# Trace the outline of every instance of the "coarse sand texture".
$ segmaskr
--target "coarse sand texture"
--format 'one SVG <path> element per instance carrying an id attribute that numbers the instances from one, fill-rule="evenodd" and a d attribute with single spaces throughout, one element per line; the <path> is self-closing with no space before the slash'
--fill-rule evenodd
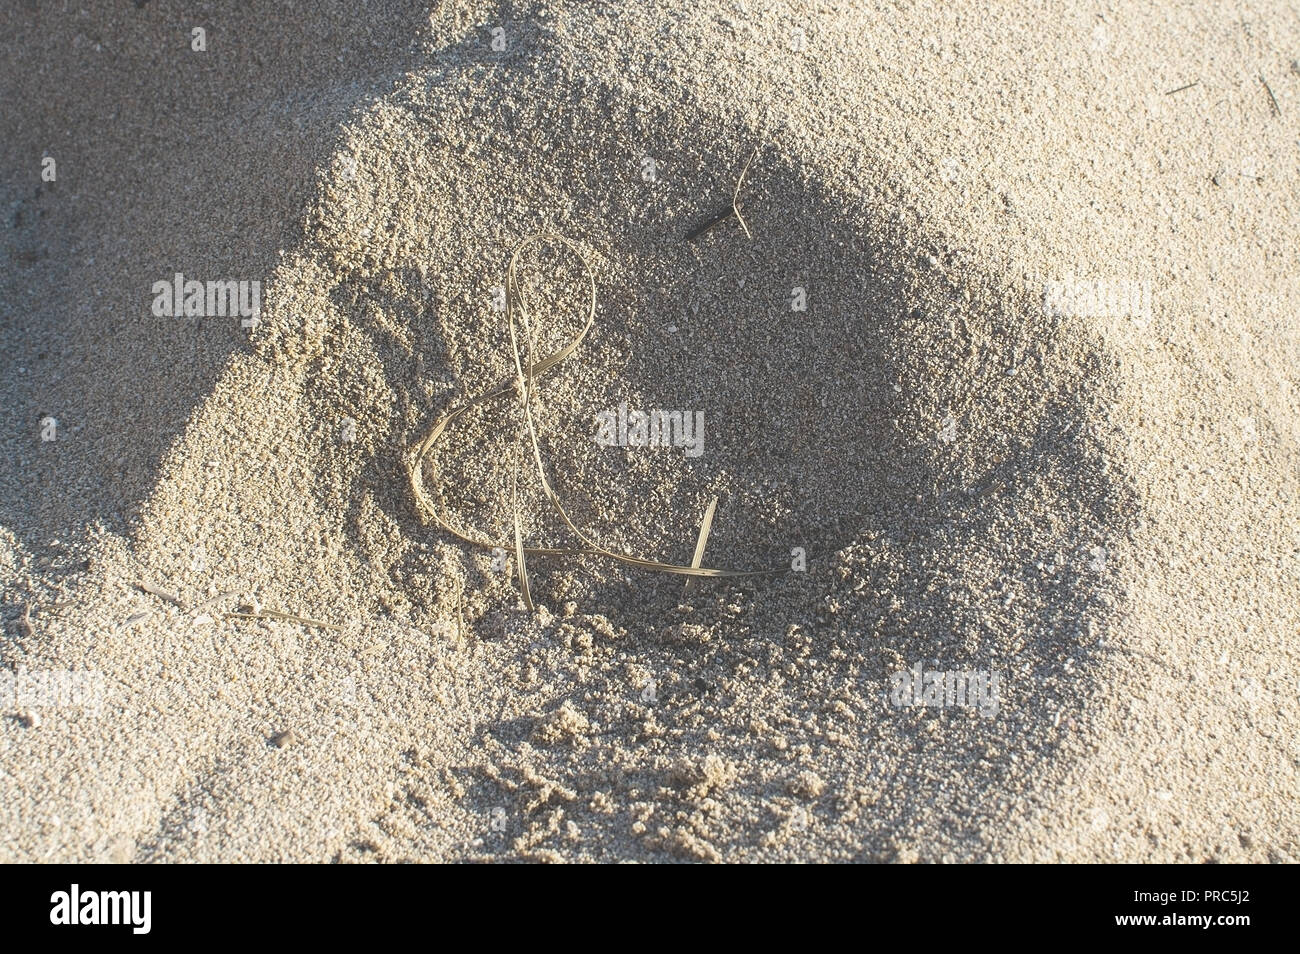
<path id="1" fill-rule="evenodd" d="M 706 0 L 702 5 L 522 3 L 290 2 L 247 11 L 119 1 L 65 14 L 30 3 L 1 10 L 0 399 L 0 861 L 1294 861 L 1297 845 L 1300 345 L 1300 17 L 1284 3 L 1033 8 Z M 211 291 L 186 314 L 187 280 L 238 289 L 219 315 Z"/>

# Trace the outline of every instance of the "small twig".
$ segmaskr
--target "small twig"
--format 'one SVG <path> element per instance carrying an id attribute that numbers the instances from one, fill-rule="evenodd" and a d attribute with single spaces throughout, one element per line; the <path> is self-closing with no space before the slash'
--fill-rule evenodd
<path id="1" fill-rule="evenodd" d="M 1199 80 L 1193 82 L 1172 90 L 1166 92 L 1165 95 L 1172 95 L 1197 86 L 1201 83 Z"/>
<path id="2" fill-rule="evenodd" d="M 262 612 L 252 613 L 228 612 L 222 615 L 227 619 L 269 619 L 293 622 L 340 632 L 343 628 L 337 625 L 302 617 L 296 615 L 267 610 L 260 611 Z"/>
<path id="3" fill-rule="evenodd" d="M 1268 83 L 1261 74 L 1259 78 L 1269 96 L 1273 110 L 1277 115 L 1281 116 L 1281 109 Z"/>

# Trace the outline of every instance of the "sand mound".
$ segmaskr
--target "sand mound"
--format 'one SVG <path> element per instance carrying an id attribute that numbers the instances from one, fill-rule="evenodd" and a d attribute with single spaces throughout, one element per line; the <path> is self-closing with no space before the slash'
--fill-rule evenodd
<path id="1" fill-rule="evenodd" d="M 193 381 L 162 418 L 187 420 L 167 452 L 135 449 L 136 476 L 98 488 L 105 466 L 63 458 L 46 463 L 48 483 L 73 470 L 82 503 L 64 506 L 73 553 L 47 543 L 30 498 L 10 510 L 6 578 L 26 594 L 19 602 L 69 604 L 6 649 L 7 665 L 103 672 L 112 693 L 108 709 L 4 730 L 26 765 L 8 802 L 45 805 L 39 818 L 9 825 L 12 855 L 149 859 L 820 858 L 850 860 L 1281 858 L 1294 853 L 1294 824 L 1277 786 L 1293 785 L 1294 757 L 1265 742 L 1266 788 L 1177 822 L 1122 806 L 1171 792 L 1205 748 L 1196 732 L 1166 762 L 1133 763 L 1169 727 L 1215 720 L 1217 707 L 1241 704 L 1265 740 L 1277 739 L 1271 694 L 1293 664 L 1282 638 L 1245 669 L 1205 663 L 1233 650 L 1212 619 L 1268 604 L 1279 635 L 1291 586 L 1272 570 L 1294 553 L 1294 526 L 1249 482 L 1281 478 L 1294 458 L 1292 392 L 1266 397 L 1248 354 L 1223 358 L 1249 384 L 1207 382 L 1160 330 L 1215 309 L 1214 292 L 1183 280 L 1129 226 L 1145 208 L 1121 182 L 1114 221 L 1082 256 L 1058 233 L 1085 200 L 1036 193 L 1032 178 L 951 166 L 931 147 L 955 119 L 897 113 L 865 79 L 898 58 L 843 39 L 836 19 L 797 8 L 718 14 L 719 23 L 649 11 L 580 17 L 544 6 L 465 23 L 439 14 L 371 64 L 362 89 L 285 67 L 302 90 L 265 107 L 270 117 L 296 114 L 301 137 L 275 158 L 236 165 L 310 169 L 285 210 L 250 220 L 245 274 L 265 274 L 265 309 L 252 335 L 206 321 L 162 325 L 145 367 L 95 380 L 86 406 L 149 401 L 186 335 L 198 336 Z M 584 248 L 597 280 L 595 329 L 539 384 L 539 439 L 549 474 L 576 523 L 602 546 L 676 564 L 690 561 L 702 514 L 719 499 L 704 564 L 782 572 L 697 584 L 587 556 L 538 556 L 528 562 L 535 612 L 526 612 L 513 574 L 513 469 L 519 408 L 510 399 L 467 413 L 421 471 L 436 501 L 503 551 L 468 547 L 421 519 L 403 460 L 409 448 L 449 408 L 487 390 L 511 372 L 509 332 L 498 306 L 510 254 L 528 235 L 560 233 Z M 556 243 L 538 243 L 522 261 L 521 296 L 539 323 L 535 354 L 548 354 L 579 331 L 588 304 L 579 260 Z M 114 292 L 139 311 L 140 291 L 180 260 L 240 275 L 217 239 L 187 256 L 143 214 L 93 256 L 129 275 Z M 1190 403 L 1206 428 L 1252 419 L 1251 477 L 1231 504 L 1202 495 L 1199 515 L 1167 506 L 1179 473 L 1242 467 L 1233 448 L 1180 442 L 1178 420 Z M 1045 306 L 1043 287 L 1100 260 L 1104 275 L 1157 275 L 1155 315 Z M 1208 605 L 1175 639 L 1148 638 L 1190 604 L 1197 577 L 1185 548 L 1213 512 L 1217 526 L 1244 533 L 1251 512 L 1255 538 L 1206 572 L 1242 591 L 1206 588 Z M 898 707 L 891 702 L 895 673 L 928 670 L 1000 674 L 992 707 Z M 601 446 L 599 416 L 652 409 L 703 420 L 696 454 L 683 447 Z M 552 513 L 534 480 L 520 494 L 527 544 L 581 547 Z M 972 132 L 971 147 L 1002 147 L 1004 169 L 1025 168 L 1057 183 L 1072 172 L 1067 159 Z M 864 78 L 824 76 L 789 41 L 809 38 L 864 68 Z M 1295 299 L 1296 287 L 1259 283 L 1260 326 Z M 11 288 L 49 279 L 39 256 L 5 274 Z M 733 215 L 694 240 L 685 236 L 736 197 L 745 226 Z M 1168 712 L 1169 685 L 1213 688 Z M 170 182 L 212 171 L 198 153 L 171 173 Z M 273 610 L 332 625 L 225 617 Z M 94 354 L 87 332 L 68 330 L 70 355 Z M 1121 269 L 1097 251 L 1134 244 Z M 156 252 L 131 252 L 132 236 L 154 236 Z M 976 119 L 997 86 L 977 85 Z M 233 188 L 255 217 L 257 189 Z M 491 26 L 503 23 L 506 50 L 493 50 Z M 251 155 L 258 134 L 230 134 Z M 971 40 L 997 53 L 996 30 Z M 132 585 L 161 586 L 180 606 Z M 1229 767 L 1213 791 L 1239 787 Z M 910 137 L 927 145 L 920 173 Z"/>

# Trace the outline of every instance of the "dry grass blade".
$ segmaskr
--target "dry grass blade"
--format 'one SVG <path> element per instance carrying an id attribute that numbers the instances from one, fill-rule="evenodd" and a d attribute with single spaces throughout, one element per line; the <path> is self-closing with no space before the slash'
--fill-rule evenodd
<path id="1" fill-rule="evenodd" d="M 752 236 L 740 211 L 738 203 L 739 195 L 743 186 L 745 178 L 751 164 L 758 153 L 760 147 L 756 146 L 742 169 L 733 194 L 732 210 L 742 227 L 747 237 L 752 240 Z"/>
<path id="2" fill-rule="evenodd" d="M 254 613 L 228 612 L 223 614 L 225 619 L 265 619 L 291 622 L 336 631 L 342 631 L 341 626 L 291 614 L 268 610 Z"/>
<path id="3" fill-rule="evenodd" d="M 517 459 L 514 474 L 512 481 L 514 502 L 513 510 L 514 514 L 515 550 L 518 575 L 522 598 L 527 609 L 533 612 L 533 604 L 531 598 L 525 554 L 523 545 L 522 524 L 518 501 L 517 487 L 518 465 Z"/>
<path id="4" fill-rule="evenodd" d="M 696 545 L 691 562 L 691 568 L 699 568 L 702 562 L 713 519 L 719 499 L 716 495 L 710 502 L 702 519 Z M 690 592 L 696 581 L 692 578 L 688 578 L 685 591 Z"/>
<path id="5" fill-rule="evenodd" d="M 526 562 L 528 556 L 593 556 L 606 558 L 641 569 L 691 577 L 747 577 L 785 572 L 785 568 L 741 571 L 703 567 L 699 565 L 714 509 L 711 505 L 692 566 L 682 566 L 613 551 L 601 545 L 573 522 L 547 477 L 532 406 L 538 379 L 573 354 L 594 326 L 596 306 L 596 275 L 583 248 L 572 240 L 553 233 L 537 233 L 523 240 L 512 253 L 506 273 L 506 312 L 516 372 L 473 399 L 444 413 L 407 453 L 405 464 L 416 508 L 422 519 L 429 520 L 460 540 L 483 549 L 506 549 L 499 543 L 458 526 L 438 508 L 424 484 L 424 466 L 436 442 L 459 417 L 472 408 L 512 395 L 517 396 L 539 485 L 564 524 L 582 543 L 582 547 L 524 547 L 517 492 L 518 466 L 516 464 L 512 491 L 515 531 L 514 547 L 525 605 L 532 609 Z M 519 291 L 518 270 L 523 253 L 532 246 L 545 242 L 557 243 L 573 252 L 583 265 L 590 291 L 590 302 L 582 328 L 568 344 L 541 360 L 532 361 L 533 325 Z M 757 152 L 757 147 L 742 173 L 734 198 L 738 196 L 744 175 Z M 521 337 L 528 345 L 527 361 L 521 344 Z"/>

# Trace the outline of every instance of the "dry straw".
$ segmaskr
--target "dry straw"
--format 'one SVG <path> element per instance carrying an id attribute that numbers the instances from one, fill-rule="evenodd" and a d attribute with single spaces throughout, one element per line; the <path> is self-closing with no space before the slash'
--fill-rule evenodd
<path id="1" fill-rule="evenodd" d="M 694 558 L 688 567 L 609 550 L 573 523 L 549 480 L 538 438 L 533 406 L 538 380 L 573 354 L 594 326 L 597 300 L 595 272 L 583 247 L 571 240 L 555 233 L 538 233 L 525 238 L 513 251 L 506 272 L 506 311 L 515 368 L 514 373 L 486 392 L 443 413 L 416 444 L 407 451 L 405 462 L 416 508 L 425 522 L 431 521 L 463 542 L 484 549 L 509 549 L 503 544 L 456 525 L 435 503 L 424 484 L 424 470 L 436 442 L 468 410 L 516 394 L 528 442 L 522 453 L 530 453 L 538 482 L 556 513 L 584 547 L 531 547 L 524 544 L 523 521 L 519 501 L 520 451 L 517 445 L 511 484 L 516 567 L 525 606 L 533 608 L 526 560 L 532 556 L 592 556 L 605 558 L 645 570 L 694 577 L 714 578 L 765 575 L 784 570 L 730 570 L 700 566 L 717 501 L 710 504 L 701 527 Z M 533 361 L 533 324 L 519 291 L 518 270 L 525 250 L 544 243 L 556 243 L 573 253 L 581 261 L 591 293 L 585 321 L 577 335 L 559 350 L 541 360 Z M 520 333 L 528 341 L 526 362 Z"/>

